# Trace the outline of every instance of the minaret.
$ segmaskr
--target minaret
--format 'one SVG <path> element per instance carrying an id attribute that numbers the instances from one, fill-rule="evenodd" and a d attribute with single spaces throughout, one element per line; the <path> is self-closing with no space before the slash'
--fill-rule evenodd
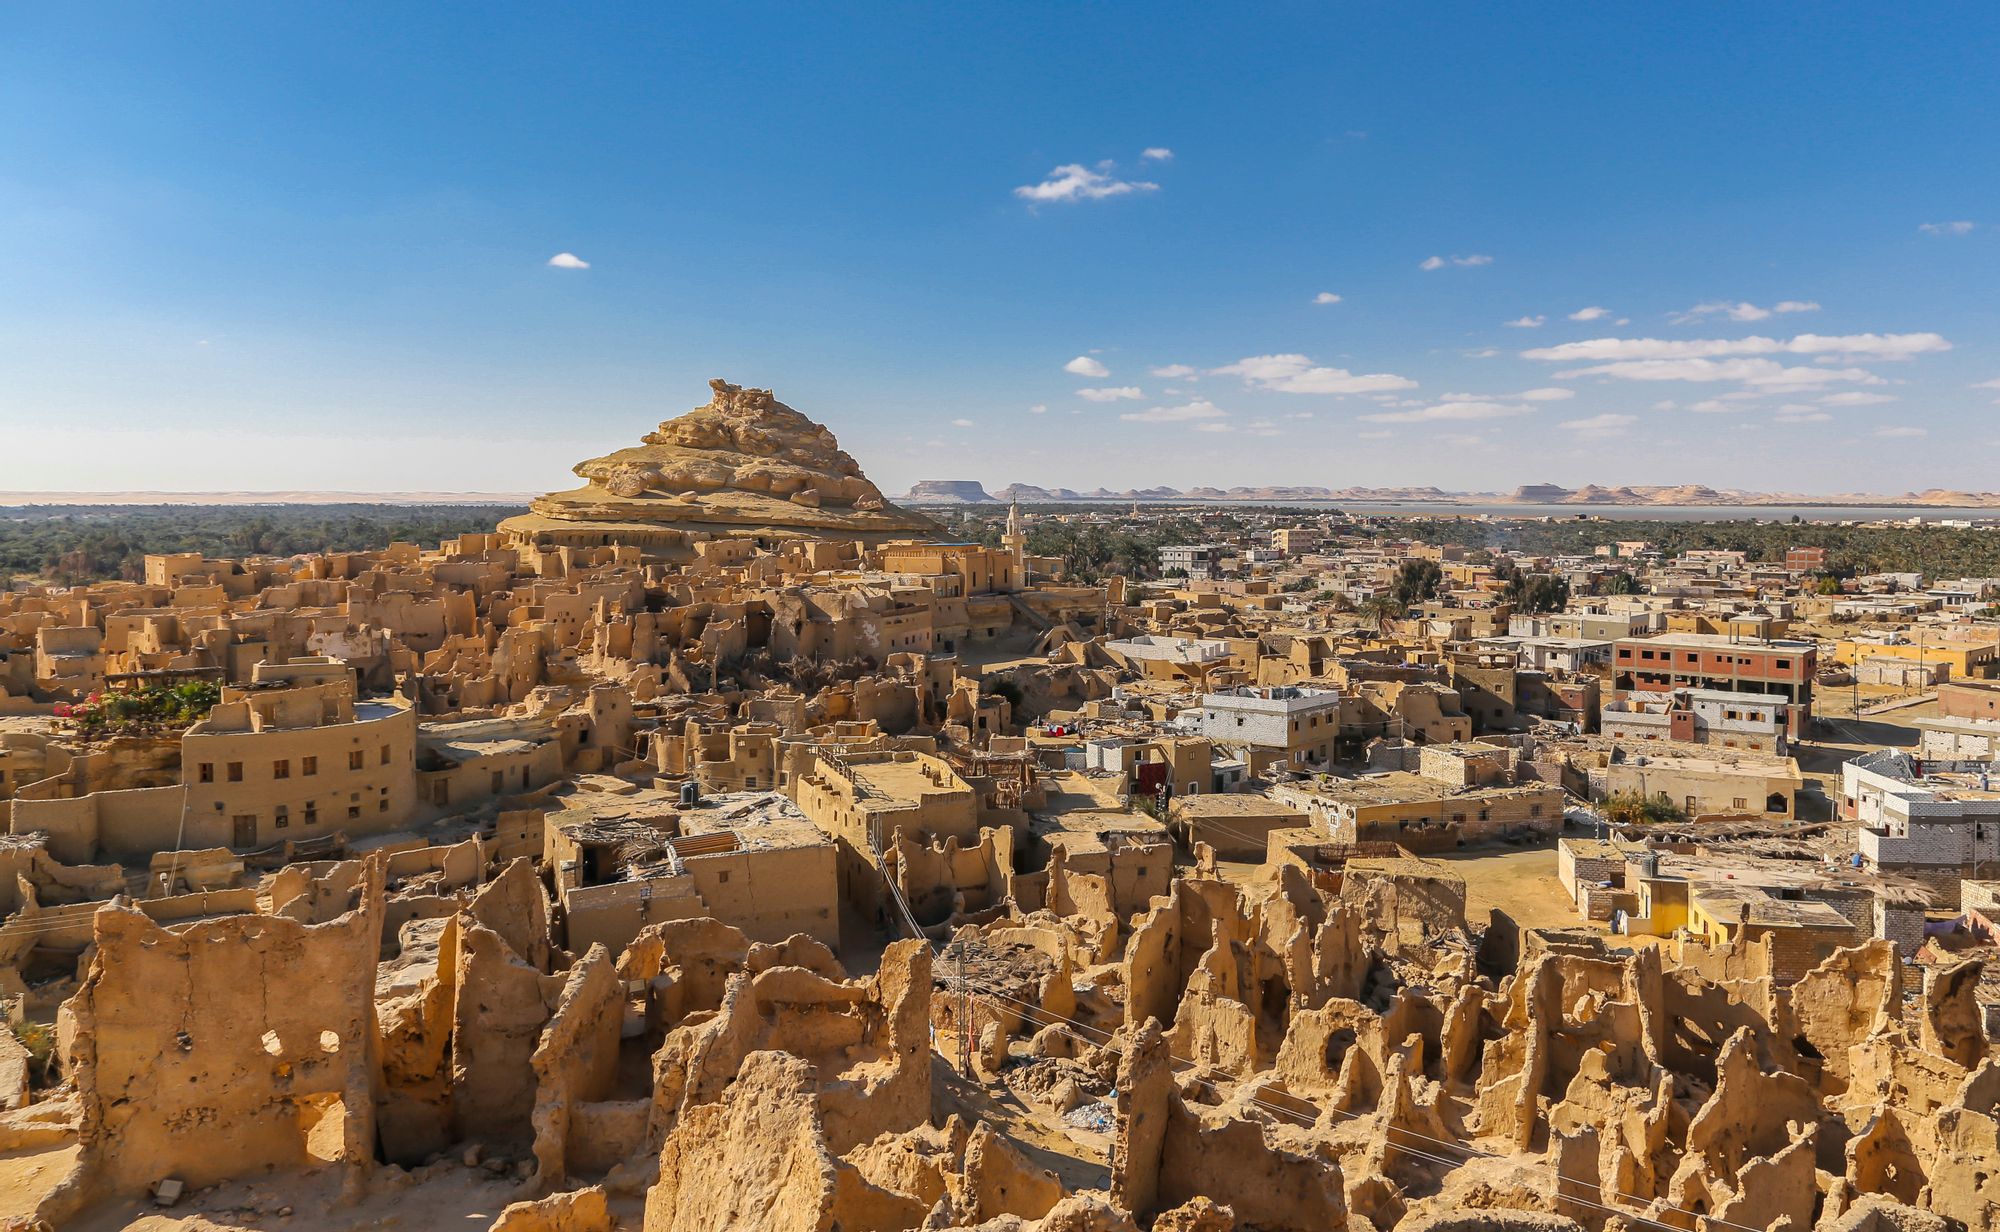
<path id="1" fill-rule="evenodd" d="M 1025 588 L 1027 581 L 1027 571 L 1025 561 L 1025 551 L 1026 535 L 1020 530 L 1020 513 L 1017 499 L 1010 503 L 1006 531 L 1002 541 L 1012 554 L 1015 571 L 1015 588 Z"/>

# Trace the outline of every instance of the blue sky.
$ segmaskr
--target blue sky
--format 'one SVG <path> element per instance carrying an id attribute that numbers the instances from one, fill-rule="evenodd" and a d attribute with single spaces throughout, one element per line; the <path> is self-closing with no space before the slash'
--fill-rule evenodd
<path id="1" fill-rule="evenodd" d="M 0 43 L 0 489 L 537 490 L 573 485 L 568 467 L 704 400 L 708 376 L 763 386 L 830 427 L 886 490 L 928 477 L 1068 485 L 1401 484 L 1493 491 L 1528 482 L 1689 483 L 1814 492 L 1998 487 L 2000 275 L 2000 10 L 1990 5 L 858 6 L 296 6 L 16 7 Z"/>

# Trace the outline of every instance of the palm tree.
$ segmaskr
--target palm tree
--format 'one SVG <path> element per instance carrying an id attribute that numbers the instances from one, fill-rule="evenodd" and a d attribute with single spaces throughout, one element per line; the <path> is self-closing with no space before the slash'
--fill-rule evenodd
<path id="1" fill-rule="evenodd" d="M 1379 633 L 1386 635 L 1393 629 L 1395 622 L 1403 617 L 1406 609 L 1392 594 L 1382 593 L 1373 596 L 1359 607 L 1358 611 L 1365 619 L 1373 623 Z"/>

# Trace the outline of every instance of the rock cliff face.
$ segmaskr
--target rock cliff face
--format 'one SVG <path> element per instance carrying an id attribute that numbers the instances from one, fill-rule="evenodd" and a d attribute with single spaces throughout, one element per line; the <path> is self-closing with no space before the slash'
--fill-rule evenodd
<path id="1" fill-rule="evenodd" d="M 744 388 L 716 378 L 710 401 L 644 435 L 642 444 L 580 463 L 573 470 L 589 482 L 585 487 L 536 499 L 530 514 L 502 523 L 502 533 L 539 545 L 627 543 L 649 548 L 673 548 L 695 535 L 820 535 L 873 540 L 932 535 L 940 530 L 930 520 L 891 506 L 828 429 L 774 398 L 770 390 Z"/>
<path id="2" fill-rule="evenodd" d="M 945 502 L 986 503 L 993 502 L 996 498 L 988 493 L 977 480 L 925 480 L 913 484 L 906 498 L 914 502 Z"/>

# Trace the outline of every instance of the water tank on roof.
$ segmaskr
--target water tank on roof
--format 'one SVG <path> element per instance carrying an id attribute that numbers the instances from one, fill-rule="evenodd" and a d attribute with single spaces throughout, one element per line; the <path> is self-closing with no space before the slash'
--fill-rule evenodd
<path id="1" fill-rule="evenodd" d="M 684 809 L 699 807 L 701 800 L 699 784 L 691 780 L 681 783 L 679 791 L 679 806 Z"/>

